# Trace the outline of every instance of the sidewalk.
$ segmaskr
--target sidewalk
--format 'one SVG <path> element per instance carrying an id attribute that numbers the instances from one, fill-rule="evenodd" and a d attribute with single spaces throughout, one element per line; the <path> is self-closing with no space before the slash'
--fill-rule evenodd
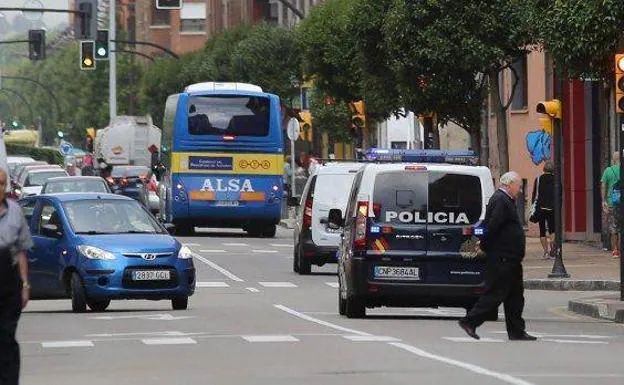
<path id="1" fill-rule="evenodd" d="M 605 295 L 598 297 L 576 299 L 568 301 L 568 310 L 575 313 L 599 319 L 609 320 L 618 323 L 624 323 L 624 301 L 620 301 L 620 297 L 617 293 L 612 295 Z"/>

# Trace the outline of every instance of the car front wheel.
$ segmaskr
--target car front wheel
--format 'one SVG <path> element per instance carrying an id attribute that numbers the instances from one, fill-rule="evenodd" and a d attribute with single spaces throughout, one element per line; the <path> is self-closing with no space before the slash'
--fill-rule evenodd
<path id="1" fill-rule="evenodd" d="M 76 313 L 82 313 L 86 311 L 86 307 L 87 305 L 86 300 L 86 296 L 83 284 L 81 279 L 77 272 L 73 272 L 71 277 L 70 286 L 71 297 L 72 305 L 72 311 Z"/>

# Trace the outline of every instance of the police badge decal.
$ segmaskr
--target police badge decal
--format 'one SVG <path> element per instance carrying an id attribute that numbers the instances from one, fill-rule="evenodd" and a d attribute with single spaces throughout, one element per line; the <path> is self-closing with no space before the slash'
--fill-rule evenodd
<path id="1" fill-rule="evenodd" d="M 460 247 L 460 254 L 462 258 L 469 259 L 473 259 L 480 258 L 485 256 L 484 252 L 480 249 L 480 242 L 479 238 L 475 236 L 472 236 L 465 241 L 464 241 Z"/>

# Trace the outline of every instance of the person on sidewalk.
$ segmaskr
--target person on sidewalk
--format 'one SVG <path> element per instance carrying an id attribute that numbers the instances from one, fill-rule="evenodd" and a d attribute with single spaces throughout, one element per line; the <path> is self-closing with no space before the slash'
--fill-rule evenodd
<path id="1" fill-rule="evenodd" d="M 553 237 L 554 233 L 554 224 L 555 220 L 554 215 L 554 177 L 553 173 L 554 169 L 553 162 L 549 160 L 544 163 L 543 174 L 536 178 L 533 185 L 532 200 L 538 212 L 540 240 L 544 251 L 544 259 L 550 258 L 555 256 L 553 247 L 554 241 Z"/>
<path id="2" fill-rule="evenodd" d="M 28 270 L 26 252 L 33 245 L 27 223 L 18 204 L 6 198 L 5 193 L 8 178 L 6 170 L 0 169 L 0 385 L 17 385 L 19 381 L 20 361 L 20 353 L 19 346 L 16 340 L 16 330 L 22 310 L 27 304 L 30 294 L 30 286 L 28 282 Z"/>
<path id="3" fill-rule="evenodd" d="M 621 220 L 620 213 L 620 196 L 621 192 L 620 187 L 620 157 L 619 152 L 615 151 L 612 157 L 612 165 L 606 168 L 603 173 L 601 180 L 601 195 L 603 198 L 603 210 L 607 216 L 608 221 L 608 225 L 611 241 L 612 256 L 616 258 L 620 257 L 619 245 L 620 241 L 620 224 Z"/>
<path id="4" fill-rule="evenodd" d="M 526 247 L 526 240 L 523 226 L 517 211 L 515 200 L 522 191 L 522 182 L 520 177 L 517 173 L 512 171 L 503 175 L 500 180 L 501 187 L 493 194 L 488 203 L 484 220 L 485 234 L 480 246 L 487 256 L 487 263 L 485 276 L 486 286 L 484 293 L 467 313 L 465 317 L 459 320 L 459 325 L 471 338 L 480 339 L 475 329 L 483 324 L 490 314 L 498 308 L 500 304 L 504 303 L 507 333 L 510 340 L 533 341 L 537 339 L 526 333 L 524 320 L 522 316 L 524 305 L 524 295 L 522 261 L 525 255 Z"/>

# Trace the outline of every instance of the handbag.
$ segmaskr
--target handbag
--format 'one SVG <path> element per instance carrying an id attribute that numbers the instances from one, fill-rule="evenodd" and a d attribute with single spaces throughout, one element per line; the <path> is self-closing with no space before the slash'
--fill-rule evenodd
<path id="1" fill-rule="evenodd" d="M 531 206 L 529 212 L 529 221 L 533 223 L 538 223 L 539 221 L 540 211 L 537 205 L 538 204 L 539 194 L 539 185 L 541 177 L 540 175 L 537 179 L 536 193 L 536 197 Z"/>

